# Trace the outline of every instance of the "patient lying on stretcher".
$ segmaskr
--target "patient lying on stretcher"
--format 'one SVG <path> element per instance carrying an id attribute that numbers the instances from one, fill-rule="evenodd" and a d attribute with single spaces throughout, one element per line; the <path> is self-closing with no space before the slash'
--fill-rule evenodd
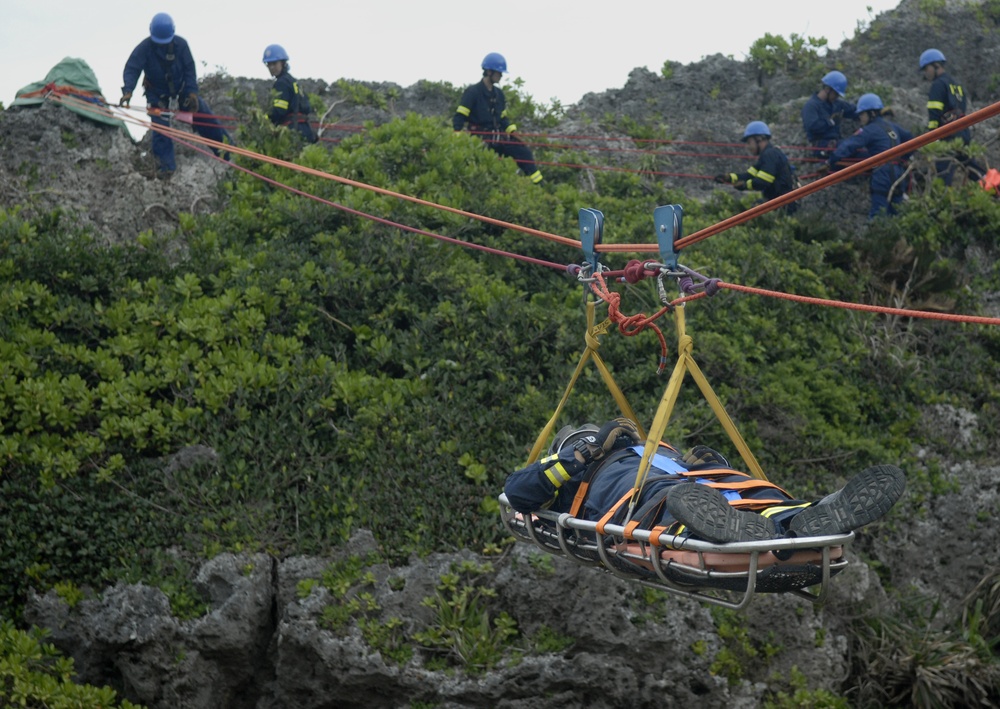
<path id="1" fill-rule="evenodd" d="M 796 499 L 778 486 L 732 469 L 722 454 L 700 445 L 683 454 L 662 441 L 653 459 L 632 518 L 643 529 L 657 528 L 669 534 L 686 535 L 718 543 L 743 542 L 778 538 L 811 537 L 844 534 L 882 518 L 898 500 L 905 489 L 905 476 L 899 468 L 885 464 L 865 469 L 837 491 L 814 503 Z M 509 475 L 503 489 L 512 508 L 525 514 L 545 509 L 588 520 L 622 524 L 631 498 L 644 446 L 635 424 L 623 417 L 598 426 L 566 427 L 557 434 L 547 456 Z"/>

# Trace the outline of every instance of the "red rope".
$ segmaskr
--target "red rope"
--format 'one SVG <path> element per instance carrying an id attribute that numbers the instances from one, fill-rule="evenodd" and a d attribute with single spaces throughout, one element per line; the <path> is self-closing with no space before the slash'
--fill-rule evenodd
<path id="1" fill-rule="evenodd" d="M 644 329 L 651 328 L 656 334 L 660 343 L 661 355 L 656 374 L 661 374 L 666 365 L 667 349 L 666 342 L 661 330 L 653 322 L 671 309 L 666 306 L 652 316 L 647 317 L 643 312 L 630 316 L 624 315 L 620 310 L 621 295 L 608 289 L 604 276 L 600 272 L 593 275 L 597 281 L 591 283 L 591 290 L 599 297 L 608 304 L 608 317 L 615 323 L 622 334 L 629 337 L 639 335 Z"/>

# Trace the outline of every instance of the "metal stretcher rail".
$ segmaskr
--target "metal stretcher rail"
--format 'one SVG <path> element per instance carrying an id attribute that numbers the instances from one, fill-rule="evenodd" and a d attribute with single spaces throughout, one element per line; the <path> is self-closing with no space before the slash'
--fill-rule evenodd
<path id="1" fill-rule="evenodd" d="M 838 535 L 721 544 L 668 534 L 658 534 L 653 545 L 649 530 L 637 529 L 626 535 L 624 526 L 605 524 L 603 535 L 597 532 L 597 523 L 543 510 L 527 515 L 514 511 L 504 493 L 499 498 L 502 522 L 517 540 L 533 544 L 548 553 L 566 558 L 583 565 L 600 567 L 612 574 L 644 586 L 660 589 L 672 594 L 738 610 L 746 607 L 757 593 L 790 593 L 818 604 L 825 598 L 831 577 L 846 568 L 848 562 L 842 551 L 854 540 L 854 532 Z M 817 593 L 806 589 L 819 586 Z"/>

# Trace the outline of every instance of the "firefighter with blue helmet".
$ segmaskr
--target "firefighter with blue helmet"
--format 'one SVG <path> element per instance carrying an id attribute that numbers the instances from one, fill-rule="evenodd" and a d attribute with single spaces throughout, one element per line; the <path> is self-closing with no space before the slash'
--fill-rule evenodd
<path id="1" fill-rule="evenodd" d="M 780 149 L 771 143 L 771 131 L 764 121 L 755 120 L 748 123 L 743 134 L 742 141 L 746 143 L 751 154 L 757 157 L 757 162 L 744 173 L 723 173 L 714 177 L 716 183 L 733 185 L 738 190 L 759 190 L 767 201 L 792 191 L 795 187 L 795 179 L 793 170 L 787 157 Z M 797 210 L 797 204 L 793 202 L 786 206 L 787 213 L 792 214 Z"/>
<path id="2" fill-rule="evenodd" d="M 841 123 L 844 118 L 857 119 L 855 105 L 843 99 L 847 89 L 847 78 L 842 72 L 834 70 L 827 73 L 821 80 L 821 88 L 808 99 L 801 112 L 803 128 L 810 144 L 823 149 L 820 154 L 825 157 L 841 138 Z"/>
<path id="3" fill-rule="evenodd" d="M 931 48 L 921 53 L 919 60 L 919 70 L 925 80 L 931 82 L 927 105 L 928 118 L 927 129 L 932 130 L 965 116 L 967 107 L 967 99 L 962 85 L 953 79 L 945 69 L 946 57 L 939 49 Z M 956 161 L 963 166 L 970 178 L 979 180 L 986 171 L 967 155 L 964 150 L 958 149 L 954 159 L 937 160 L 936 165 L 938 176 L 942 178 L 946 185 L 950 185 L 953 179 Z M 971 128 L 966 128 L 950 137 L 962 140 L 962 146 L 968 146 L 971 140 Z"/>
<path id="4" fill-rule="evenodd" d="M 481 81 L 470 86 L 464 91 L 453 118 L 453 127 L 456 132 L 462 131 L 467 122 L 471 132 L 480 136 L 489 147 L 501 155 L 513 158 L 522 172 L 535 184 L 540 183 L 544 177 L 536 165 L 531 150 L 515 133 L 517 127 L 507 116 L 505 96 L 497 84 L 507 70 L 507 63 L 502 54 L 491 52 L 485 56 L 481 64 L 483 75 Z"/>
<path id="5" fill-rule="evenodd" d="M 867 158 L 884 152 L 913 138 L 910 132 L 881 116 L 884 106 L 882 99 L 874 93 L 868 93 L 861 96 L 857 104 L 857 110 L 861 127 L 854 135 L 842 141 L 829 158 L 830 169 L 835 170 L 845 165 L 840 162 L 852 158 Z M 884 163 L 872 170 L 870 181 L 871 205 L 869 219 L 883 213 L 890 215 L 896 214 L 896 206 L 903 200 L 906 187 L 901 181 L 905 172 L 904 164 L 909 154 L 899 159 Z"/>
<path id="6" fill-rule="evenodd" d="M 175 100 L 180 108 L 199 115 L 193 123 L 193 130 L 203 137 L 220 142 L 232 143 L 232 139 L 212 113 L 206 102 L 200 97 L 193 57 L 187 41 L 175 33 L 175 25 L 170 15 L 160 12 L 153 17 L 149 27 L 149 36 L 140 42 L 132 52 L 124 67 L 122 94 L 119 105 L 128 108 L 140 75 L 143 75 L 143 88 L 151 121 L 158 125 L 169 126 L 169 119 L 161 114 L 171 109 L 171 100 Z M 158 163 L 158 177 L 169 178 L 176 169 L 173 140 L 153 130 L 152 149 Z M 213 149 L 217 156 L 221 153 Z"/>
<path id="7" fill-rule="evenodd" d="M 307 95 L 301 90 L 297 81 L 289 72 L 289 55 L 281 45 L 271 44 L 265 48 L 262 60 L 275 80 L 272 89 L 272 101 L 269 113 L 269 118 L 273 124 L 286 126 L 298 131 L 307 142 L 315 143 L 318 139 L 308 119 L 308 115 L 312 109 Z"/>

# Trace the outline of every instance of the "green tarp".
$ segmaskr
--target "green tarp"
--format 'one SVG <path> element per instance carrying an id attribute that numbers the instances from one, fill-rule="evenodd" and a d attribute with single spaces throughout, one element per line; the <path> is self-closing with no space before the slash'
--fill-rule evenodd
<path id="1" fill-rule="evenodd" d="M 84 59 L 66 57 L 51 69 L 42 81 L 27 85 L 18 91 L 12 106 L 38 105 L 46 100 L 46 96 L 51 90 L 58 94 L 69 95 L 102 106 L 106 104 L 95 74 Z M 88 109 L 84 106 L 76 105 L 72 102 L 61 102 L 64 107 L 94 121 L 124 128 L 124 123 L 120 120 Z"/>

